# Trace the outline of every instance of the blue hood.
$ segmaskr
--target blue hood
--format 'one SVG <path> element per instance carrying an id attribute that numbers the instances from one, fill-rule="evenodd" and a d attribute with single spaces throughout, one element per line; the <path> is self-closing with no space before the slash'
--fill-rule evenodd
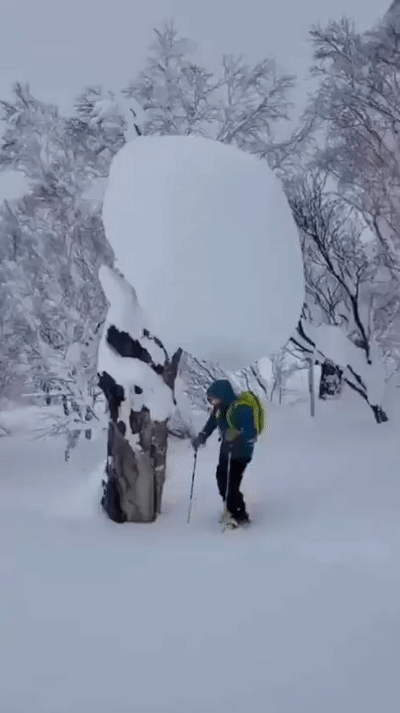
<path id="1" fill-rule="evenodd" d="M 213 397 L 221 400 L 225 404 L 229 404 L 236 400 L 236 396 L 230 383 L 228 380 L 217 380 L 210 386 L 207 392 L 207 398 Z"/>

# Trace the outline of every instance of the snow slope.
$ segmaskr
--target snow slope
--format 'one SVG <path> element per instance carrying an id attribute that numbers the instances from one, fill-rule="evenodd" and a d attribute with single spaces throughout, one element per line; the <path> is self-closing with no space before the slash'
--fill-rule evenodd
<path id="1" fill-rule="evenodd" d="M 400 708 L 398 665 L 400 654 L 400 538 L 398 456 L 398 422 L 376 427 L 362 401 L 350 395 L 344 401 L 319 405 L 319 417 L 314 422 L 306 416 L 306 407 L 273 409 L 270 439 L 259 447 L 246 478 L 244 489 L 254 524 L 248 529 L 222 535 L 217 519 L 220 505 L 213 476 L 218 445 L 215 439 L 200 454 L 191 525 L 186 523 L 193 455 L 187 444 L 172 440 L 163 514 L 154 524 L 117 526 L 101 517 L 96 502 L 101 463 L 105 450 L 103 439 L 82 445 L 67 464 L 62 463 L 62 445 L 55 440 L 32 443 L 22 437 L 0 439 L 0 456 L 3 467 L 0 482 L 0 558 L 2 631 L 0 641 L 0 713 L 209 713 L 396 713 Z"/>

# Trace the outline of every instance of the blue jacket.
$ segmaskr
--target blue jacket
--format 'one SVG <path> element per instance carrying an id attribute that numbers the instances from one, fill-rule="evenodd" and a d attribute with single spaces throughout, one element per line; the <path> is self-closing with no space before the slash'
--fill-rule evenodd
<path id="1" fill-rule="evenodd" d="M 222 442 L 221 449 L 221 453 L 227 454 L 231 448 L 232 458 L 250 460 L 253 454 L 254 444 L 257 439 L 257 431 L 255 427 L 253 411 L 251 407 L 247 406 L 239 406 L 235 411 L 235 423 L 240 433 L 234 441 L 228 441 L 226 437 L 229 426 L 227 419 L 227 412 L 229 408 L 237 399 L 229 380 L 217 380 L 210 387 L 207 392 L 207 397 L 214 397 L 222 400 L 222 405 L 220 409 L 214 409 L 210 417 L 204 427 L 201 433 L 206 440 L 214 431 L 218 426 L 220 433 Z"/>

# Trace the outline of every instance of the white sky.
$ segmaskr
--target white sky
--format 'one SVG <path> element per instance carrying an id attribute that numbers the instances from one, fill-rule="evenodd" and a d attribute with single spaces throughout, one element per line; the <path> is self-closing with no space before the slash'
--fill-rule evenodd
<path id="1" fill-rule="evenodd" d="M 355 19 L 359 29 L 366 29 L 376 22 L 391 3 L 380 0 L 273 0 L 0 0 L 0 98 L 7 98 L 13 80 L 29 81 L 34 94 L 43 99 L 59 103 L 64 110 L 69 109 L 75 96 L 85 84 L 98 83 L 115 90 L 125 86 L 141 65 L 152 36 L 152 28 L 173 17 L 182 33 L 194 39 L 199 45 L 199 58 L 214 66 L 223 52 L 242 53 L 252 61 L 272 53 L 285 71 L 305 77 L 311 56 L 307 33 L 313 23 L 346 14 Z M 300 88 L 294 97 L 298 103 L 304 102 L 305 90 Z"/>

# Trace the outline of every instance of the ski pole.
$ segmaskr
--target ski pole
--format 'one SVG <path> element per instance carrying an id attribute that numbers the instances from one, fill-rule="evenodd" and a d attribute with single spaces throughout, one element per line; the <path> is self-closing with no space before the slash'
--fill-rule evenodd
<path id="1" fill-rule="evenodd" d="M 193 497 L 194 483 L 197 461 L 197 454 L 198 452 L 196 447 L 194 457 L 194 463 L 192 477 L 191 485 L 190 498 L 189 506 L 187 523 L 189 524 L 190 520 L 191 510 Z"/>
<path id="2" fill-rule="evenodd" d="M 225 503 L 228 508 L 228 499 L 229 487 L 229 483 L 231 476 L 231 463 L 232 453 L 231 449 L 229 449 L 228 454 L 228 466 L 226 474 L 226 484 Z"/>
<path id="3" fill-rule="evenodd" d="M 229 448 L 228 455 L 227 476 L 227 480 L 225 498 L 225 502 L 226 508 L 227 508 L 230 480 L 231 460 L 231 448 Z"/>
<path id="4" fill-rule="evenodd" d="M 228 510 L 228 497 L 230 481 L 231 459 L 231 448 L 229 448 L 228 455 L 227 471 L 227 475 L 225 495 L 225 509 L 224 514 L 222 518 L 222 531 L 224 532 L 228 525 L 229 516 L 228 515 L 229 511 Z"/>

